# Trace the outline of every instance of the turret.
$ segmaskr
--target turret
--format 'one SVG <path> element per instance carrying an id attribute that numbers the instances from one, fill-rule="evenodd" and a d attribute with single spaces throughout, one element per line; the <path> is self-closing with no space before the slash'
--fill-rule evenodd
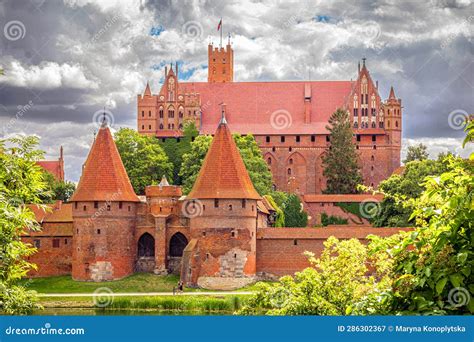
<path id="1" fill-rule="evenodd" d="M 401 133 L 402 129 L 402 109 L 401 100 L 396 97 L 393 87 L 391 87 L 390 92 L 388 99 L 384 102 L 383 106 L 385 114 L 385 128 L 388 135 L 388 141 L 391 146 L 392 152 L 391 151 L 392 168 L 392 172 L 400 166 Z"/>
<path id="2" fill-rule="evenodd" d="M 131 184 L 113 139 L 109 128 L 104 120 L 98 132 L 83 168 L 82 174 L 76 190 L 70 200 L 73 204 L 72 214 L 73 218 L 73 248 L 72 277 L 76 280 L 99 281 L 119 279 L 133 273 L 136 256 L 136 245 L 134 241 L 134 233 L 136 222 L 137 205 L 140 200 L 136 195 Z"/>
<path id="3" fill-rule="evenodd" d="M 230 43 L 230 37 L 227 44 L 225 48 L 221 47 L 219 48 L 215 47 L 211 44 L 208 45 L 208 83 L 218 83 L 233 82 L 233 50 Z"/>
<path id="4" fill-rule="evenodd" d="M 189 284 L 212 288 L 216 288 L 225 281 L 228 286 L 240 286 L 255 276 L 256 270 L 256 238 L 257 216 L 257 201 L 261 199 L 254 187 L 232 136 L 223 114 L 210 147 L 194 185 L 186 200 L 192 206 L 198 206 L 199 215 L 192 215 L 190 219 L 190 230 L 192 239 L 185 251 L 182 272 L 182 280 Z"/>

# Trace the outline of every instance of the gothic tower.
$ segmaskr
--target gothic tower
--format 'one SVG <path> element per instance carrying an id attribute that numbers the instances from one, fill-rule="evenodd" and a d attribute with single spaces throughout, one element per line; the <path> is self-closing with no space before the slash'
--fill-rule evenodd
<path id="1" fill-rule="evenodd" d="M 389 97 L 384 103 L 385 119 L 385 128 L 388 134 L 389 144 L 391 149 L 390 153 L 391 153 L 392 172 L 400 166 L 401 135 L 402 127 L 402 110 L 401 99 L 396 98 L 393 87 L 391 87 Z"/>
<path id="2" fill-rule="evenodd" d="M 233 50 L 230 43 L 230 38 L 226 47 L 227 48 L 219 47 L 220 48 L 215 47 L 211 44 L 208 45 L 208 83 L 220 83 L 233 82 L 233 59 L 234 57 Z"/>
<path id="3" fill-rule="evenodd" d="M 73 204 L 72 214 L 73 218 L 73 236 L 72 277 L 76 280 L 102 281 L 122 278 L 133 273 L 136 256 L 136 250 L 134 240 L 134 233 L 136 222 L 137 203 L 140 201 L 133 189 L 109 129 L 104 121 L 91 148 L 89 155 L 83 167 L 83 171 L 77 188 L 70 200 Z"/>
<path id="4" fill-rule="evenodd" d="M 256 240 L 257 200 L 261 199 L 252 183 L 225 119 L 223 115 L 214 136 L 213 140 L 194 185 L 186 200 L 189 205 L 198 206 L 200 214 L 191 218 L 190 223 L 191 240 L 187 248 L 189 254 L 187 258 L 185 253 L 182 271 L 182 279 L 189 285 L 198 285 L 212 288 L 212 282 L 218 278 L 220 283 L 224 277 L 230 287 L 235 284 L 241 285 L 247 279 L 251 279 L 256 274 Z"/>

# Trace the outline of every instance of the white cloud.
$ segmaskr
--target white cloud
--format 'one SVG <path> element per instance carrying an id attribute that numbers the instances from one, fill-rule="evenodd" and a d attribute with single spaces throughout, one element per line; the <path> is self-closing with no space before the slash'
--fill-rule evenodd
<path id="1" fill-rule="evenodd" d="M 425 138 L 411 139 L 407 138 L 402 140 L 402 160 L 405 159 L 408 147 L 422 143 L 427 146 L 427 150 L 431 159 L 437 158 L 438 154 L 443 153 L 450 152 L 463 158 L 468 158 L 470 154 L 474 153 L 474 144 L 469 144 L 464 148 L 462 148 L 462 144 L 463 138 Z"/>

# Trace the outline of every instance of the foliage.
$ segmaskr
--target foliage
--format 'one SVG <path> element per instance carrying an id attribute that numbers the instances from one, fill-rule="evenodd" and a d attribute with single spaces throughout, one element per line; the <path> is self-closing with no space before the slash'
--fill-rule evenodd
<path id="1" fill-rule="evenodd" d="M 335 225 L 344 225 L 348 224 L 348 219 L 342 217 L 330 215 L 327 215 L 327 214 L 323 212 L 321 216 L 321 222 L 322 226 Z"/>
<path id="2" fill-rule="evenodd" d="M 164 175 L 171 180 L 173 166 L 156 138 L 142 135 L 132 129 L 126 128 L 121 128 L 115 135 L 115 142 L 123 163 L 135 192 L 140 195 L 144 193 L 146 186 L 158 183 Z"/>
<path id="3" fill-rule="evenodd" d="M 276 215 L 274 223 L 274 227 L 284 227 L 285 225 L 285 218 L 283 210 L 280 207 L 275 201 L 272 196 L 273 195 L 264 195 L 265 198 L 275 210 L 276 211 Z"/>
<path id="4" fill-rule="evenodd" d="M 193 122 L 187 122 L 184 126 L 183 133 L 183 137 L 177 138 L 168 138 L 163 141 L 160 140 L 159 142 L 169 159 L 169 160 L 173 165 L 173 184 L 181 185 L 183 181 L 179 173 L 182 163 L 183 159 L 183 155 L 191 151 L 191 144 L 197 136 L 198 136 L 199 132 Z"/>
<path id="5" fill-rule="evenodd" d="M 370 217 L 366 217 L 362 216 L 361 209 L 361 203 L 359 202 L 339 202 L 335 204 L 335 205 L 339 207 L 345 211 L 350 213 L 362 219 L 365 219 L 372 223 L 372 218 Z"/>
<path id="6" fill-rule="evenodd" d="M 251 135 L 241 136 L 236 133 L 233 137 L 239 150 L 250 177 L 255 188 L 260 195 L 264 195 L 271 192 L 272 182 L 272 176 L 262 156 L 254 137 Z M 183 155 L 182 160 L 183 160 L 179 174 L 183 182 L 183 193 L 187 194 L 190 192 L 200 170 L 205 157 L 212 141 L 212 136 L 197 136 L 191 144 L 191 148 L 190 152 Z"/>
<path id="7" fill-rule="evenodd" d="M 35 136 L 14 138 L 7 140 L 0 140 L 0 264 L 0 307 L 6 314 L 26 314 L 36 307 L 36 297 L 34 291 L 28 291 L 19 284 L 20 279 L 26 276 L 29 270 L 37 268 L 25 259 L 37 250 L 29 244 L 22 242 L 20 238 L 26 230 L 35 231 L 40 229 L 33 213 L 26 205 L 33 204 L 42 206 L 42 197 L 48 197 L 49 193 L 42 169 L 35 162 L 43 157 L 43 153 L 37 150 L 38 140 Z"/>
<path id="8" fill-rule="evenodd" d="M 74 192 L 76 187 L 74 183 L 67 181 L 60 181 L 56 180 L 54 176 L 50 173 L 44 170 L 44 178 L 48 185 L 49 191 L 50 189 L 51 196 L 42 196 L 43 201 L 48 202 L 53 202 L 57 200 L 60 200 L 64 202 L 67 202 Z"/>
<path id="9" fill-rule="evenodd" d="M 368 258 L 367 247 L 355 239 L 340 241 L 332 236 L 324 242 L 325 248 L 320 257 L 316 258 L 311 253 L 307 253 L 312 267 L 307 268 L 301 272 L 297 272 L 294 277 L 290 276 L 283 276 L 277 284 L 259 284 L 258 290 L 248 301 L 239 313 L 244 314 L 291 315 L 334 315 L 359 314 L 368 314 L 387 311 L 387 301 L 374 301 L 372 293 L 382 293 L 389 288 L 390 280 L 388 276 L 389 262 L 385 257 L 371 259 L 376 272 L 372 275 L 367 275 L 367 266 Z"/>
<path id="10" fill-rule="evenodd" d="M 282 204 L 282 208 L 284 213 L 285 221 L 285 227 L 306 227 L 308 223 L 308 214 L 304 211 L 303 206 L 298 196 L 294 194 L 290 194 Z"/>
<path id="11" fill-rule="evenodd" d="M 406 164 L 406 163 L 417 160 L 420 161 L 428 159 L 429 154 L 428 154 L 427 150 L 427 146 L 421 143 L 417 145 L 408 146 L 408 148 L 406 158 L 403 162 Z"/>
<path id="12" fill-rule="evenodd" d="M 423 181 L 427 176 L 436 176 L 448 170 L 449 166 L 448 159 L 437 158 L 439 160 L 433 160 L 413 161 L 406 164 L 403 174 L 399 175 L 393 175 L 379 184 L 378 190 L 384 194 L 384 199 L 381 201 L 379 213 L 373 220 L 373 224 L 378 227 L 404 227 L 414 225 L 409 221 L 413 208 L 409 199 L 419 198 L 425 189 Z M 452 155 L 448 155 L 448 158 L 452 157 Z"/>
<path id="13" fill-rule="evenodd" d="M 326 127 L 330 133 L 330 145 L 322 159 L 324 169 L 323 174 L 327 179 L 325 193 L 333 193 L 340 194 L 357 193 L 357 185 L 363 182 L 358 161 L 358 156 L 356 151 L 356 147 L 352 140 L 353 138 L 353 132 L 350 124 L 349 115 L 347 111 L 338 108 L 331 116 L 329 120 L 329 126 Z"/>

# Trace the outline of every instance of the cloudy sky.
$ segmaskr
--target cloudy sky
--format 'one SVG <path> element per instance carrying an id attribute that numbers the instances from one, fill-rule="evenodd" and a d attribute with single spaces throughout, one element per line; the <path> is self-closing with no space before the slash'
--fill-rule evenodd
<path id="1" fill-rule="evenodd" d="M 404 104 L 404 147 L 419 142 L 428 144 L 431 157 L 448 150 L 466 156 L 469 150 L 459 148 L 463 134 L 458 119 L 474 111 L 474 77 L 472 31 L 474 10 L 471 0 L 395 1 L 269 1 L 187 0 L 183 1 L 3 0 L 0 4 L 0 66 L 5 72 L 0 77 L 0 136 L 6 137 L 20 133 L 38 135 L 48 158 L 57 158 L 60 144 L 65 147 L 66 179 L 77 181 L 96 129 L 97 113 L 105 106 L 113 115 L 114 127 L 136 127 L 136 94 L 142 92 L 148 79 L 155 93 L 163 79 L 163 65 L 179 62 L 182 79 L 204 81 L 207 77 L 207 45 L 209 41 L 218 42 L 216 26 L 222 16 L 225 34 L 231 33 L 235 53 L 234 81 L 269 80 L 347 80 L 356 77 L 358 60 L 365 56 L 372 77 L 378 81 L 382 98 L 386 98 L 391 84 Z"/>

